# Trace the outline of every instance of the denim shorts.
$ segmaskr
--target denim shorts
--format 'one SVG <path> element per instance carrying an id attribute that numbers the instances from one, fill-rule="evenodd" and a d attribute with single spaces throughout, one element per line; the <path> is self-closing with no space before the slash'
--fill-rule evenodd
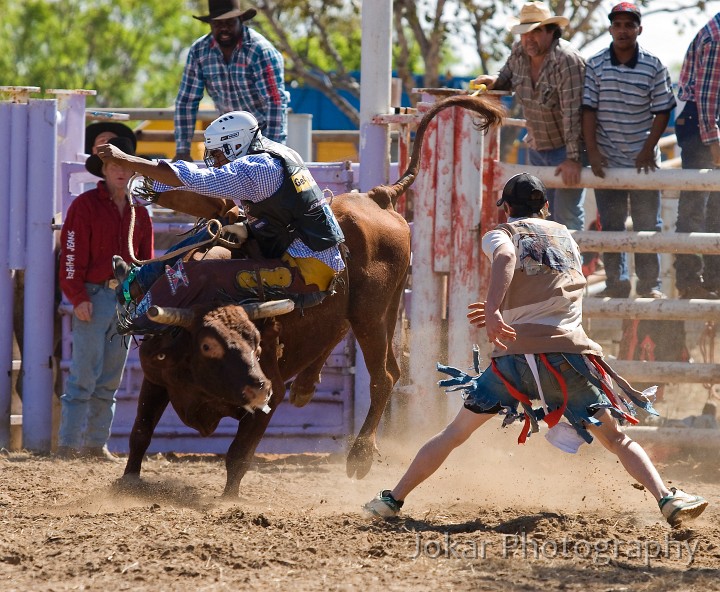
<path id="1" fill-rule="evenodd" d="M 583 438 L 590 442 L 592 438 L 585 428 L 587 424 L 596 425 L 600 423 L 592 417 L 600 410 L 614 407 L 601 389 L 590 381 L 590 373 L 581 354 L 548 353 L 546 357 L 551 366 L 561 374 L 566 384 L 568 401 L 564 416 L 578 431 Z M 466 389 L 465 407 L 469 410 L 478 413 L 501 413 L 504 409 L 516 414 L 520 402 L 512 396 L 499 376 L 489 367 L 473 381 L 473 389 Z M 542 410 L 537 385 L 529 365 L 523 354 L 494 357 L 497 368 L 508 382 L 532 401 L 534 410 Z M 537 368 L 545 400 L 549 411 L 559 408 L 563 402 L 563 395 L 559 382 L 547 368 L 538 355 L 535 355 Z"/>

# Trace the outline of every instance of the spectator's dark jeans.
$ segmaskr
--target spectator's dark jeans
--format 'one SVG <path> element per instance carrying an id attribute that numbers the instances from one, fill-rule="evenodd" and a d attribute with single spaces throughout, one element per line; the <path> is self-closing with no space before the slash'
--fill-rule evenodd
<path id="1" fill-rule="evenodd" d="M 629 209 L 632 218 L 634 231 L 662 231 L 660 192 L 656 190 L 619 190 L 595 189 L 595 194 L 602 231 L 624 231 Z M 660 267 L 660 256 L 656 253 L 635 253 L 635 269 L 638 279 L 636 290 L 637 294 L 645 294 L 654 289 L 660 289 L 659 271 Z M 629 281 L 628 258 L 627 253 L 615 253 L 605 252 L 603 256 L 608 288 L 622 281 Z"/>
<path id="2" fill-rule="evenodd" d="M 573 230 L 584 230 L 584 188 L 559 188 L 547 190 L 546 196 L 548 200 L 551 219 Z M 530 164 L 538 166 L 549 166 L 556 167 L 567 159 L 566 147 L 540 151 L 529 149 L 528 153 Z"/>
<path id="3" fill-rule="evenodd" d="M 693 232 L 701 232 L 720 233 L 720 192 L 714 191 L 682 191 L 679 198 L 676 231 L 684 233 Z M 680 115 L 676 118 L 676 134 L 681 151 L 682 169 L 714 168 L 709 147 L 701 142 L 697 119 L 697 108 L 695 103 L 688 102 Z M 703 256 L 692 254 L 682 254 L 675 257 L 676 286 L 680 291 L 704 282 L 704 286 L 711 290 L 720 289 L 720 256 Z"/>

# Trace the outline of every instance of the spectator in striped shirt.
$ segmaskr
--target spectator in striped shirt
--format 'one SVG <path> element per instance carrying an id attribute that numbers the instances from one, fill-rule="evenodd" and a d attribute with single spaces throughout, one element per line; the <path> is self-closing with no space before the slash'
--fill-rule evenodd
<path id="1" fill-rule="evenodd" d="M 239 110 L 251 112 L 258 121 L 265 138 L 281 143 L 286 142 L 288 97 L 284 83 L 284 61 L 281 53 L 264 37 L 243 23 L 257 15 L 254 8 L 241 10 L 238 0 L 209 0 L 209 15 L 193 17 L 210 24 L 211 32 L 195 41 L 190 49 L 176 100 L 174 117 L 176 152 L 174 160 L 191 161 L 190 151 L 199 105 L 205 90 L 213 101 L 219 114 Z"/>
<path id="2" fill-rule="evenodd" d="M 581 109 L 585 69 L 584 59 L 569 43 L 561 39 L 562 27 L 570 23 L 566 17 L 552 15 L 544 2 L 529 2 L 522 7 L 519 18 L 510 20 L 510 32 L 520 35 L 520 41 L 514 44 L 510 56 L 497 76 L 481 75 L 473 81 L 493 90 L 512 90 L 522 106 L 528 133 L 525 141 L 529 144 L 529 160 L 531 165 L 556 167 L 554 173 L 560 175 L 566 187 L 547 191 L 551 218 L 571 229 L 580 230 L 584 229 L 584 190 L 578 187 L 582 168 Z"/>
<path id="3" fill-rule="evenodd" d="M 685 103 L 683 110 L 676 118 L 675 127 L 678 144 L 681 149 L 682 169 L 720 168 L 720 128 L 718 124 L 720 113 L 720 14 L 718 13 L 698 32 L 688 49 L 681 70 L 678 86 L 678 98 Z M 681 254 L 675 257 L 676 285 L 681 298 L 717 299 L 720 294 L 720 256 L 712 255 Z M 679 198 L 676 232 L 720 232 L 720 191 L 693 192 L 682 191 Z"/>
<path id="4" fill-rule="evenodd" d="M 639 46 L 637 39 L 642 31 L 640 9 L 633 3 L 623 2 L 613 7 L 609 14 L 612 43 L 587 61 L 583 105 L 583 134 L 592 171 L 597 177 L 605 177 L 605 167 L 634 168 L 645 173 L 658 167 L 660 156 L 657 144 L 667 127 L 671 113 L 676 104 L 668 71 L 659 59 Z M 602 231 L 623 231 L 630 211 L 634 231 L 658 231 L 662 229 L 660 191 L 656 190 L 601 189 L 597 188 L 595 193 Z M 631 291 L 627 254 L 605 252 L 603 258 L 606 274 L 606 288 L 598 296 L 627 298 Z M 637 277 L 636 294 L 641 297 L 666 298 L 660 289 L 660 258 L 658 253 L 637 253 L 634 258 Z"/>

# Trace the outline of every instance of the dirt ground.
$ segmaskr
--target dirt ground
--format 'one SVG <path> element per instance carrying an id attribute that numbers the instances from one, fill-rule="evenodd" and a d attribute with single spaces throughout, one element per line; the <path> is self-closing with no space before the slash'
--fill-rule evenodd
<path id="1" fill-rule="evenodd" d="M 126 590 L 358 590 L 367 591 L 484 590 L 697 591 L 720 590 L 720 465 L 717 458 L 679 459 L 660 467 L 667 482 L 706 497 L 712 506 L 688 529 L 671 530 L 663 521 L 655 503 L 598 445 L 584 446 L 577 455 L 569 456 L 551 447 L 542 437 L 522 447 L 515 445 L 516 430 L 502 430 L 498 423 L 480 432 L 451 456 L 447 465 L 408 498 L 401 517 L 384 523 L 363 518 L 359 507 L 381 489 L 393 485 L 418 448 L 417 442 L 380 441 L 382 453 L 369 475 L 361 481 L 346 478 L 343 457 L 323 455 L 261 456 L 242 482 L 239 500 L 227 501 L 220 498 L 225 476 L 220 456 L 153 456 L 144 463 L 143 486 L 132 495 L 113 487 L 124 465 L 61 460 L 19 452 L 0 455 L 0 591 Z"/>

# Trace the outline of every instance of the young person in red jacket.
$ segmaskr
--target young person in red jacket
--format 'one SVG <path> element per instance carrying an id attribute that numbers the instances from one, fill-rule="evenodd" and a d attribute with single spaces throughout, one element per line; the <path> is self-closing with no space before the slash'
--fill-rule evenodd
<path id="1" fill-rule="evenodd" d="M 123 340 L 116 333 L 116 281 L 113 277 L 112 256 L 119 252 L 129 261 L 128 243 L 131 209 L 126 193 L 126 187 L 131 174 L 114 164 L 104 164 L 94 152 L 94 145 L 109 142 L 122 149 L 135 153 L 136 141 L 132 130 L 121 124 L 108 122 L 93 124 L 86 129 L 87 150 L 93 152 L 85 164 L 88 171 L 101 178 L 96 187 L 78 196 L 69 207 L 61 233 L 60 288 L 73 307 L 73 345 L 71 366 L 61 401 L 61 419 L 58 442 L 58 455 L 63 458 L 87 457 L 108 460 L 118 460 L 106 449 L 115 408 L 115 394 L 120 384 L 127 353 Z M 153 232 L 150 218 L 145 208 L 137 208 L 133 244 L 136 257 L 143 259 L 151 258 L 153 253 Z"/>

